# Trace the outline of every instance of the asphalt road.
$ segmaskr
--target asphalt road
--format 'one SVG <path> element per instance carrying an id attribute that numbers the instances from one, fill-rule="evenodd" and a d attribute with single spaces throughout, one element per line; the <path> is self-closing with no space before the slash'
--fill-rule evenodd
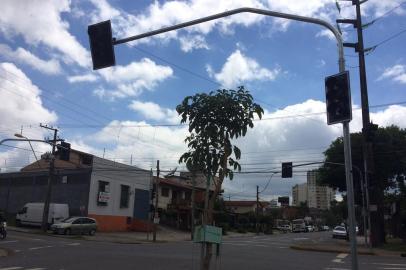
<path id="1" fill-rule="evenodd" d="M 7 248 L 15 252 L 12 256 L 0 258 L 0 270 L 78 270 L 145 269 L 149 270 L 158 269 L 173 270 L 188 269 L 199 269 L 199 259 L 200 245 L 189 242 L 166 243 L 156 244 L 120 244 L 88 241 L 72 238 L 48 236 L 14 232 L 10 232 L 8 238 L 4 241 L 0 241 L 0 247 Z M 317 269 L 328 270 L 345 270 L 350 269 L 350 258 L 348 254 L 323 253 L 292 250 L 289 246 L 298 241 L 326 241 L 331 238 L 329 232 L 319 233 L 288 234 L 265 236 L 249 236 L 234 238 L 226 238 L 221 248 L 221 255 L 217 260 L 213 260 L 213 269 L 252 270 L 270 269 L 299 270 L 313 270 Z M 393 257 L 359 256 L 361 270 L 379 270 L 383 269 L 392 270 L 406 270 L 406 259 Z"/>

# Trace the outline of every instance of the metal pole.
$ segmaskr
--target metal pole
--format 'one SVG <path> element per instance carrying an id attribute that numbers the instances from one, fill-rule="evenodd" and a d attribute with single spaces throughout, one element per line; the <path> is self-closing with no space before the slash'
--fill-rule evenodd
<path id="1" fill-rule="evenodd" d="M 160 172 L 159 165 L 159 160 L 157 160 L 157 177 L 155 183 L 156 187 L 155 202 L 155 208 L 153 222 L 153 242 L 156 242 L 157 226 L 157 221 L 159 213 L 158 212 L 159 194 L 159 176 Z"/>
<path id="2" fill-rule="evenodd" d="M 259 210 L 259 187 L 257 184 L 256 189 L 256 234 L 259 235 L 259 224 L 258 220 Z"/>
<path id="3" fill-rule="evenodd" d="M 195 219 L 195 190 L 196 184 L 195 173 L 193 170 L 192 175 L 192 188 L 191 205 L 191 240 L 195 239 L 194 238 Z"/>
<path id="4" fill-rule="evenodd" d="M 351 252 L 351 258 L 352 270 L 358 270 L 357 247 L 357 243 L 355 227 L 355 220 L 354 197 L 353 185 L 352 170 L 352 166 L 351 147 L 350 140 L 349 123 L 344 121 L 343 126 L 344 152 L 345 156 L 345 165 L 346 179 L 347 197 L 347 201 L 349 224 L 349 236 Z"/>

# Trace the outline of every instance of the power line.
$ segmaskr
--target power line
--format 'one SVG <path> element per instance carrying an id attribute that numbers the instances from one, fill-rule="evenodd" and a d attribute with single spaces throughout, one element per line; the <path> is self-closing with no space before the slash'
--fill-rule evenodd
<path id="1" fill-rule="evenodd" d="M 364 50 L 367 56 L 368 55 L 372 53 L 380 46 L 396 38 L 402 34 L 406 32 L 406 29 L 404 29 L 402 30 L 382 41 L 369 48 L 367 48 Z"/>

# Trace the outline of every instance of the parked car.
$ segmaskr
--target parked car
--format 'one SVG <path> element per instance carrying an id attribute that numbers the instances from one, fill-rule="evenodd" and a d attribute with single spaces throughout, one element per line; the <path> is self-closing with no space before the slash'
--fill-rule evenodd
<path id="1" fill-rule="evenodd" d="M 64 234 L 68 235 L 75 234 L 86 234 L 93 235 L 96 233 L 97 229 L 97 223 L 95 219 L 86 217 L 70 217 L 57 224 L 53 224 L 50 229 L 56 234 Z"/>
<path id="2" fill-rule="evenodd" d="M 332 236 L 334 238 L 338 238 L 347 239 L 348 237 L 346 228 L 343 226 L 337 226 L 333 229 Z"/>
<path id="3" fill-rule="evenodd" d="M 325 231 L 326 231 L 330 230 L 329 226 L 325 225 L 323 227 L 322 225 L 322 230 Z"/>
<path id="4" fill-rule="evenodd" d="M 290 232 L 291 230 L 291 226 L 287 224 L 283 225 L 281 225 L 278 229 L 284 232 Z"/>
<path id="5" fill-rule="evenodd" d="M 307 225 L 306 228 L 306 232 L 314 232 L 315 230 L 313 225 Z"/>
<path id="6" fill-rule="evenodd" d="M 22 209 L 17 213 L 16 218 L 16 225 L 18 226 L 22 225 L 41 226 L 42 222 L 44 206 L 44 203 L 26 203 Z M 57 223 L 69 217 L 69 208 L 68 204 L 63 204 L 51 203 L 49 207 L 48 224 L 50 225 L 54 223 Z"/>

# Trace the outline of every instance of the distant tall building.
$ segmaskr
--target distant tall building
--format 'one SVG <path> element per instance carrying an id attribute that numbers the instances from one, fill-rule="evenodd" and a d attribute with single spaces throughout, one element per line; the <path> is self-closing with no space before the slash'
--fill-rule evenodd
<path id="1" fill-rule="evenodd" d="M 335 197 L 335 193 L 333 189 L 327 186 L 321 186 L 317 185 L 317 171 L 307 171 L 307 183 L 296 185 L 292 187 L 293 206 L 299 206 L 301 202 L 306 202 L 309 208 L 315 208 L 325 210 L 330 209 L 331 202 Z"/>

